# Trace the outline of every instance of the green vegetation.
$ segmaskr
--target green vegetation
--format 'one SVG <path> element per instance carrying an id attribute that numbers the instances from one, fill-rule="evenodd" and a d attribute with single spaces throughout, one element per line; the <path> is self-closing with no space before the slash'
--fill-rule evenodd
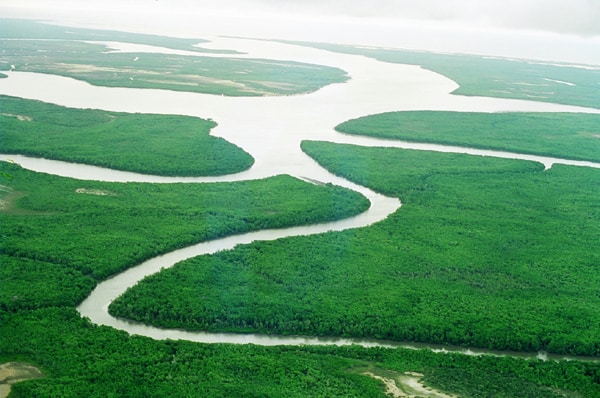
<path id="1" fill-rule="evenodd" d="M 42 368 L 46 378 L 14 384 L 13 390 L 16 397 L 100 397 L 115 396 L 140 397 L 144 396 L 169 397 L 291 397 L 321 396 L 336 397 L 384 397 L 384 385 L 380 382 L 360 373 L 367 371 L 384 374 L 388 379 L 408 371 L 422 373 L 427 386 L 465 397 L 595 397 L 600 395 L 600 364 L 574 361 L 547 361 L 486 357 L 472 357 L 455 354 L 435 354 L 426 350 L 414 350 L 350 347 L 263 347 L 252 345 L 198 344 L 181 341 L 157 341 L 108 328 L 92 325 L 70 308 L 49 308 L 4 315 L 3 320 L 3 337 L 0 341 L 2 360 L 28 361 Z"/>
<path id="2" fill-rule="evenodd" d="M 182 39 L 166 39 L 162 41 L 153 36 L 106 33 L 99 37 L 76 30 L 72 36 L 62 34 L 55 40 L 41 39 L 37 33 L 27 34 L 18 29 L 12 31 L 14 23 L 0 29 L 0 47 L 2 51 L 1 71 L 11 70 L 54 74 L 78 79 L 100 86 L 136 88 L 149 88 L 233 96 L 290 95 L 315 91 L 328 84 L 347 81 L 348 76 L 340 69 L 296 62 L 243 58 L 215 57 L 195 55 L 114 52 L 104 44 L 88 41 L 121 41 L 168 46 L 172 48 L 189 47 L 191 43 Z"/>
<path id="3" fill-rule="evenodd" d="M 126 184 L 79 181 L 27 171 L 15 165 L 3 162 L 2 193 L 2 241 L 0 311 L 2 319 L 1 362 L 18 361 L 34 364 L 43 370 L 45 378 L 13 384 L 11 396 L 67 397 L 146 396 L 188 397 L 257 396 L 285 397 L 322 396 L 385 396 L 383 383 L 361 374 L 363 369 L 388 376 L 408 371 L 423 373 L 425 385 L 464 396 L 485 396 L 490 392 L 496 396 L 561 397 L 565 394 L 592 396 L 599 393 L 600 367 L 598 363 L 528 360 L 507 358 L 477 357 L 397 349 L 367 349 L 359 347 L 265 347 L 251 345 L 199 344 L 180 341 L 157 341 L 92 324 L 78 315 L 74 307 L 95 285 L 96 281 L 150 256 L 209 237 L 244 230 L 347 216 L 363 208 L 366 202 L 351 192 L 329 186 L 314 186 L 283 175 L 262 181 L 226 184 Z"/>
<path id="4" fill-rule="evenodd" d="M 443 144 L 509 151 L 517 153 L 525 153 L 571 159 L 600 161 L 600 115 L 592 114 L 558 113 L 475 113 L 432 111 L 408 111 L 404 112 L 393 112 L 367 116 L 344 122 L 335 128 L 344 133 L 420 142 Z"/>
<path id="5" fill-rule="evenodd" d="M 0 18 L 0 23 L 3 27 L 0 31 L 0 38 L 7 39 L 27 39 L 50 40 L 76 40 L 121 42 L 162 47 L 178 50 L 192 51 L 202 53 L 235 54 L 240 54 L 236 51 L 228 50 L 215 50 L 200 47 L 196 44 L 207 43 L 207 40 L 192 38 L 177 38 L 164 36 L 105 30 L 101 30 L 61 26 L 49 24 L 38 21 Z"/>
<path id="6" fill-rule="evenodd" d="M 344 146 L 306 141 L 304 150 L 335 172 L 403 200 L 404 207 L 388 219 L 368 228 L 254 244 L 185 262 L 127 292 L 111 309 L 150 322 L 205 329 L 357 336 L 449 343 L 495 348 L 599 355 L 599 221 L 597 170 L 556 167 L 547 173 L 533 163 L 455 155 Z M 210 184 L 155 184 L 79 181 L 27 171 L 3 161 L 0 165 L 0 284 L 0 362 L 21 361 L 41 367 L 46 377 L 14 384 L 11 397 L 108 397 L 113 396 L 224 397 L 385 396 L 384 384 L 363 374 L 368 371 L 400 383 L 405 372 L 420 372 L 426 386 L 463 397 L 600 397 L 600 363 L 469 356 L 398 349 L 347 347 L 268 347 L 155 340 L 92 324 L 73 308 L 93 289 L 97 282 L 153 256 L 208 239 L 259 229 L 312 223 L 348 217 L 364 210 L 369 204 L 360 195 L 332 185 L 317 186 L 283 175 L 259 181 Z M 53 72 L 115 86 L 154 87 L 236 95 L 289 94 L 347 78 L 341 71 L 274 61 L 105 53 L 106 46 L 77 41 L 119 41 L 195 51 L 197 40 L 57 27 L 37 23 L 2 20 L 1 38 L 37 40 L 1 40 L 3 52 L 0 70 L 53 67 Z M 10 144 L 18 152 L 67 160 L 104 164 L 98 148 L 111 146 L 110 167 L 137 170 L 162 161 L 151 173 L 183 175 L 184 157 L 222 148 L 228 164 L 243 170 L 251 159 L 240 150 L 207 135 L 214 123 L 193 118 L 68 109 L 38 102 L 1 97 L 2 151 Z M 222 173 L 206 159 L 189 167 L 190 173 Z M 566 96 L 566 101 L 590 101 L 589 93 L 580 87 Z M 150 284 L 170 291 L 168 302 L 158 288 L 151 298 L 145 288 Z M 152 73 L 161 73 L 168 81 L 152 82 Z M 179 154 L 177 160 L 164 157 L 168 152 Z M 185 76 L 202 70 L 203 78 Z M 126 145 L 132 153 L 117 155 Z"/>
<path id="7" fill-rule="evenodd" d="M 452 94 L 471 96 L 481 96 L 539 101 L 596 108 L 600 108 L 600 91 L 598 87 L 600 80 L 600 67 L 586 68 L 563 64 L 551 64 L 525 60 L 507 59 L 474 55 L 448 54 L 373 47 L 369 48 L 335 44 L 282 41 L 287 43 L 303 45 L 336 52 L 364 55 L 386 62 L 417 65 L 445 76 L 458 83 L 460 87 Z"/>
<path id="8" fill-rule="evenodd" d="M 369 206 L 368 200 L 357 193 L 332 185 L 317 186 L 283 175 L 262 180 L 232 183 L 186 184 L 107 183 L 75 180 L 26 171 L 16 166 L 2 161 L 2 171 L 13 178 L 2 177 L 2 254 L 0 308 L 12 311 L 59 305 L 75 306 L 93 289 L 95 282 L 160 254 L 206 240 L 248 231 L 319 222 L 343 218 L 362 212 Z"/>
<path id="9" fill-rule="evenodd" d="M 387 148 L 365 148 L 305 141 L 302 148 L 329 170 L 378 191 L 401 198 L 404 207 L 384 221 L 367 228 L 241 246 L 233 250 L 192 259 L 146 279 L 110 305 L 112 314 L 162 326 L 209 330 L 362 337 L 447 344 L 505 350 L 600 355 L 600 317 L 600 300 L 596 286 L 600 286 L 598 238 L 600 234 L 599 170 L 562 166 L 543 173 L 540 163 Z"/>
<path id="10" fill-rule="evenodd" d="M 43 370 L 45 378 L 13 384 L 12 396 L 104 397 L 109 396 L 269 396 L 273 397 L 332 396 L 384 396 L 384 384 L 362 374 L 366 370 L 400 381 L 402 372 L 420 372 L 427 386 L 462 396 L 534 397 L 595 396 L 600 394 L 600 364 L 574 361 L 548 362 L 510 358 L 478 357 L 407 350 L 352 347 L 263 347 L 251 345 L 210 345 L 170 341 L 157 341 L 94 325 L 81 318 L 73 308 L 93 287 L 97 280 L 145 258 L 211 236 L 232 232 L 236 229 L 267 228 L 291 222 L 312 222 L 323 213 L 343 217 L 364 206 L 364 200 L 336 187 L 310 185 L 285 176 L 252 182 L 225 184 L 125 184 L 79 181 L 30 172 L 3 162 L 2 193 L 2 240 L 0 314 L 2 318 L 1 361 L 19 361 L 34 364 Z M 507 173 L 531 174 L 538 166 L 506 161 L 502 165 Z M 290 252 L 290 256 L 297 254 L 301 263 L 310 260 L 310 252 L 321 254 L 321 249 L 303 244 Z M 340 241 L 336 252 L 347 261 L 355 240 Z M 339 234 L 328 234 L 308 243 L 320 244 Z M 318 272 L 327 278 L 326 267 L 336 266 L 324 260 Z M 264 277 L 268 275 L 273 264 L 266 262 Z M 349 277 L 344 274 L 334 285 Z"/>
<path id="11" fill-rule="evenodd" d="M 180 176 L 206 176 L 230 174 L 248 169 L 253 163 L 252 157 L 241 149 L 221 138 L 210 136 L 209 131 L 216 126 L 216 122 L 186 116 L 117 113 L 97 110 L 68 108 L 42 102 L 4 96 L 0 96 L 2 107 L 0 111 L 0 141 L 3 153 L 13 153 L 73 162 L 90 164 L 116 169 L 157 175 Z"/>

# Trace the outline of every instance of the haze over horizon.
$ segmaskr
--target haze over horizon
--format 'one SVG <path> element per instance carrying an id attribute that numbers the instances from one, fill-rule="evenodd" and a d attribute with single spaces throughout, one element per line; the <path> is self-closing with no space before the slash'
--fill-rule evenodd
<path id="1" fill-rule="evenodd" d="M 501 1 L 457 0 L 425 0 L 418 2 L 403 0 L 374 0 L 367 3 L 356 0 L 226 0 L 199 2 L 188 0 L 114 0 L 96 1 L 58 0 L 50 3 L 42 0 L 1 0 L 0 11 L 4 17 L 39 19 L 72 25 L 202 38 L 208 35 L 232 35 L 249 37 L 332 42 L 362 45 L 372 45 L 421 50 L 469 53 L 600 65 L 600 2 L 592 0 L 505 0 Z"/>

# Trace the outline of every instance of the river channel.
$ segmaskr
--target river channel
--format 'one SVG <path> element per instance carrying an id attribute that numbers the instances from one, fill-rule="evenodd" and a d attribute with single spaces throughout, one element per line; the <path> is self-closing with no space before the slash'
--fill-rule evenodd
<path id="1" fill-rule="evenodd" d="M 154 258 L 100 283 L 87 299 L 79 305 L 78 311 L 93 322 L 157 339 L 183 339 L 199 342 L 271 345 L 294 344 L 357 344 L 369 346 L 428 348 L 445 351 L 448 347 L 413 345 L 376 341 L 333 338 L 192 332 L 162 329 L 111 317 L 107 311 L 109 303 L 143 278 L 188 258 L 231 248 L 257 240 L 268 240 L 362 227 L 384 219 L 402 205 L 397 198 L 389 198 L 331 174 L 302 152 L 299 145 L 302 140 L 317 140 L 368 146 L 380 146 L 462 153 L 537 161 L 548 168 L 557 163 L 600 168 L 600 163 L 575 161 L 503 152 L 386 140 L 340 134 L 334 131 L 335 125 L 352 118 L 389 111 L 412 110 L 445 110 L 491 112 L 514 111 L 599 113 L 599 110 L 529 101 L 457 96 L 449 94 L 458 87 L 456 83 L 442 76 L 415 66 L 384 63 L 366 57 L 333 53 L 310 48 L 253 40 L 217 38 L 210 44 L 215 48 L 233 49 L 246 53 L 246 57 L 297 61 L 338 67 L 348 72 L 350 80 L 345 83 L 329 85 L 313 93 L 291 96 L 253 97 L 230 97 L 159 90 L 98 87 L 66 77 L 13 71 L 7 79 L 0 79 L 0 94 L 35 99 L 70 107 L 103 109 L 112 111 L 191 115 L 215 120 L 219 125 L 210 132 L 241 147 L 255 158 L 255 164 L 249 170 L 228 176 L 187 178 L 152 176 L 16 155 L 0 155 L 0 160 L 12 160 L 29 169 L 83 180 L 202 183 L 256 179 L 282 174 L 287 174 L 309 181 L 329 182 L 360 192 L 371 201 L 371 208 L 361 215 L 340 221 L 307 226 L 253 232 L 205 242 Z M 122 51 L 158 50 L 116 43 L 111 43 Z M 456 350 L 469 353 L 483 353 L 462 348 Z M 160 49 L 167 53 L 175 51 Z M 500 355 L 516 353 L 494 353 Z"/>

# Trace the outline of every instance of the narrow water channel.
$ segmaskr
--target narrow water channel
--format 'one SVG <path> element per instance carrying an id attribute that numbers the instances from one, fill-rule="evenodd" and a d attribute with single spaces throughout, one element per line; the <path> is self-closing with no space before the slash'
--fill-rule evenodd
<path id="1" fill-rule="evenodd" d="M 219 125 L 210 133 L 222 137 L 246 150 L 255 158 L 255 165 L 249 170 L 229 176 L 188 178 L 150 176 L 95 167 L 16 155 L 0 155 L 0 160 L 12 160 L 28 169 L 79 179 L 108 181 L 173 182 L 203 183 L 255 179 L 281 174 L 288 174 L 302 179 L 329 182 L 360 192 L 371 201 L 371 208 L 361 215 L 340 221 L 307 226 L 253 232 L 201 243 L 154 258 L 100 283 L 92 293 L 78 307 L 78 311 L 93 322 L 156 339 L 182 339 L 207 343 L 222 343 L 276 345 L 354 344 L 391 347 L 408 345 L 398 343 L 364 340 L 192 332 L 157 328 L 111 317 L 106 310 L 112 301 L 143 278 L 188 258 L 230 248 L 257 240 L 267 240 L 363 227 L 384 219 L 400 207 L 398 198 L 389 198 L 329 173 L 300 150 L 301 140 L 318 140 L 369 146 L 382 146 L 461 153 L 538 161 L 548 168 L 557 163 L 600 168 L 600 163 L 572 161 L 545 157 L 427 144 L 419 144 L 339 134 L 333 130 L 336 125 L 348 119 L 381 112 L 407 110 L 503 111 L 528 111 L 551 112 L 566 111 L 599 112 L 591 109 L 526 101 L 454 96 L 449 93 L 458 86 L 447 78 L 414 66 L 389 64 L 359 56 L 330 53 L 320 50 L 279 44 L 236 39 L 221 39 L 213 46 L 243 51 L 254 57 L 300 61 L 339 67 L 347 71 L 351 77 L 348 83 L 330 85 L 314 93 L 296 96 L 240 98 L 154 90 L 96 87 L 73 79 L 43 74 L 11 72 L 7 79 L 0 79 L 0 93 L 49 102 L 71 107 L 103 109 L 112 111 L 191 115 L 215 120 Z M 415 345 L 409 347 L 448 351 L 448 347 Z M 524 356 L 528 354 L 495 352 L 490 354 Z M 484 353 L 457 347 L 462 353 Z"/>

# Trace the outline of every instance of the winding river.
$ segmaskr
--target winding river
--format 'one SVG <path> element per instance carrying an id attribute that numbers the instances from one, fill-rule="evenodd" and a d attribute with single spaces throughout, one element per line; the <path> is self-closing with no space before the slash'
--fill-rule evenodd
<path id="1" fill-rule="evenodd" d="M 362 227 L 384 219 L 402 205 L 398 199 L 387 197 L 329 173 L 300 150 L 301 140 L 317 140 L 368 146 L 382 146 L 461 153 L 538 161 L 548 168 L 557 163 L 600 168 L 600 163 L 575 161 L 520 154 L 427 144 L 419 144 L 339 134 L 332 128 L 343 121 L 365 115 L 397 110 L 442 110 L 496 112 L 500 111 L 579 112 L 600 113 L 598 110 L 529 101 L 456 96 L 450 94 L 458 85 L 442 76 L 415 66 L 384 63 L 365 57 L 332 53 L 320 50 L 263 41 L 217 38 L 210 44 L 215 48 L 236 49 L 247 54 L 239 57 L 290 60 L 338 67 L 347 71 L 351 79 L 346 83 L 329 85 L 316 92 L 302 95 L 277 97 L 229 97 L 158 90 L 97 87 L 77 80 L 45 74 L 10 72 L 8 79 L 0 79 L 0 93 L 49 102 L 70 107 L 103 109 L 113 111 L 188 115 L 214 119 L 219 124 L 210 134 L 222 137 L 244 149 L 255 158 L 255 165 L 247 171 L 226 176 L 189 178 L 152 176 L 16 155 L 0 155 L 1 160 L 12 160 L 29 169 L 83 180 L 154 182 L 158 183 L 179 182 L 193 183 L 258 179 L 280 174 L 288 174 L 309 181 L 329 182 L 360 192 L 371 201 L 371 208 L 363 214 L 340 221 L 307 226 L 253 232 L 205 242 L 154 258 L 100 283 L 87 299 L 79 305 L 78 311 L 93 322 L 157 339 L 183 339 L 199 342 L 271 345 L 292 344 L 356 344 L 371 346 L 429 348 L 446 352 L 447 347 L 351 339 L 271 336 L 252 334 L 208 333 L 161 329 L 112 317 L 107 312 L 109 303 L 143 278 L 188 258 L 230 248 L 257 240 L 267 240 Z M 176 51 L 112 43 L 122 51 L 157 51 L 172 53 Z M 462 348 L 455 350 L 469 353 L 483 353 Z M 515 353 L 491 353 L 501 355 L 528 355 Z"/>

